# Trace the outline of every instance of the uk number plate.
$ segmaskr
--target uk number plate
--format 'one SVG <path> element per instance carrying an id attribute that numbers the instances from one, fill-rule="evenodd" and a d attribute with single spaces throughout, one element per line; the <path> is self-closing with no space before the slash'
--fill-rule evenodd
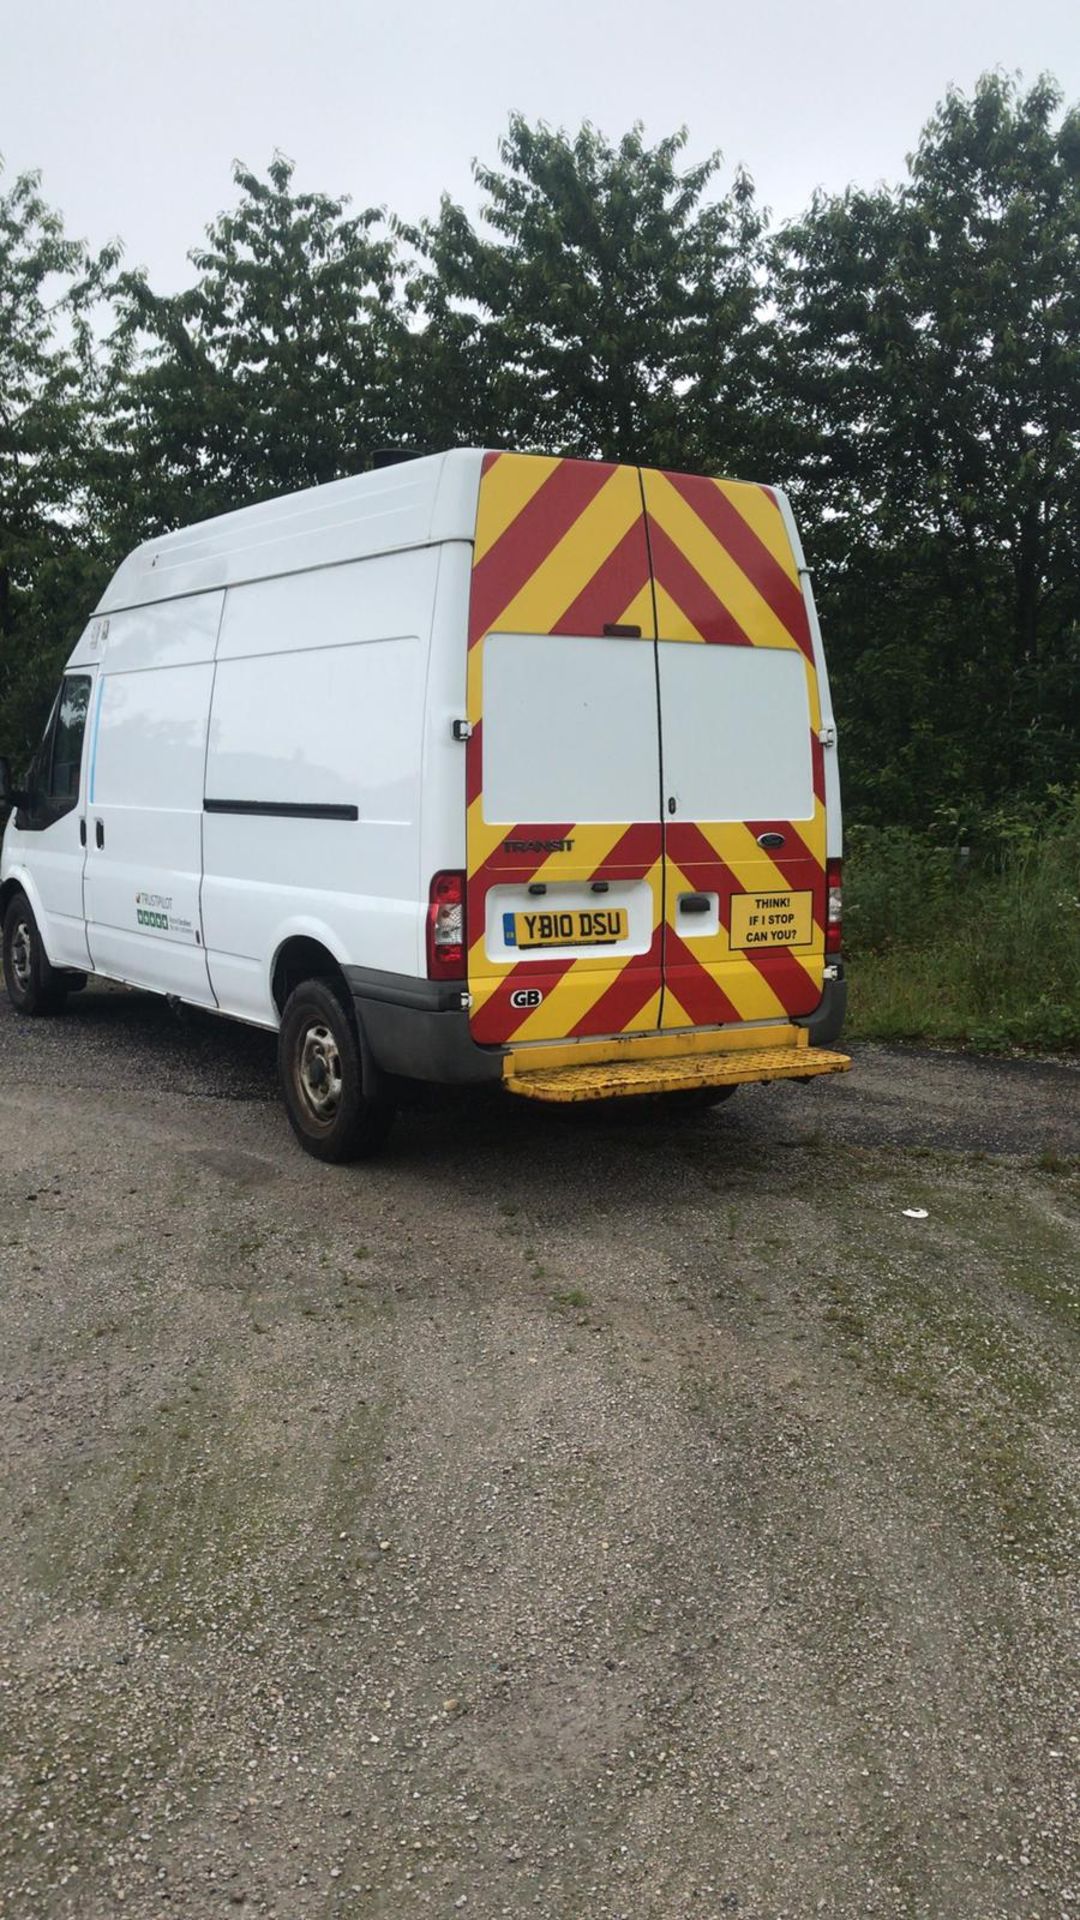
<path id="1" fill-rule="evenodd" d="M 625 909 L 599 908 L 570 910 L 546 910 L 502 914 L 505 946 L 522 950 L 551 947 L 610 945 L 627 939 L 628 917 Z"/>

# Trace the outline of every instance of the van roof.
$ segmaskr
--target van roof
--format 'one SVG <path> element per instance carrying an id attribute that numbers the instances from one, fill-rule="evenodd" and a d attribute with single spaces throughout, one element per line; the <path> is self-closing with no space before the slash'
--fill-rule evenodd
<path id="1" fill-rule="evenodd" d="M 142 544 L 122 562 L 94 611 L 100 614 L 387 552 L 473 538 L 483 450 L 462 449 L 402 462 L 332 483 L 289 494 L 191 525 Z"/>

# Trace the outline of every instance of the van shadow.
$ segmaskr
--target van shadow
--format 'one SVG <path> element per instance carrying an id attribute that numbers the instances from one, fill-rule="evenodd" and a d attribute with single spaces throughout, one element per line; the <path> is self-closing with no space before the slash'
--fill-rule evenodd
<path id="1" fill-rule="evenodd" d="M 687 1111 L 670 1101 L 643 1098 L 555 1105 L 485 1090 L 424 1090 L 401 1106 L 385 1157 L 358 1177 L 444 1186 L 448 1197 L 474 1191 L 542 1201 L 556 1209 L 605 1207 L 615 1184 L 632 1183 L 641 1204 L 672 1205 L 695 1168 L 714 1165 L 720 1174 L 761 1167 L 763 1140 L 774 1150 L 785 1090 L 743 1090 L 733 1101 L 708 1111 Z M 72 998 L 66 1018 L 78 1021 L 84 1054 L 96 1055 L 112 1087 L 152 1086 L 202 1099 L 277 1104 L 276 1035 L 187 1007 L 174 1011 L 159 995 L 95 984 L 89 991 Z M 282 1157 L 298 1154 L 281 1110 Z M 771 1114 L 759 1111 L 763 1093 Z"/>
<path id="2" fill-rule="evenodd" d="M 111 1085 L 144 1084 L 149 1074 L 158 1090 L 182 1090 L 212 1099 L 272 1101 L 278 1097 L 275 1033 L 241 1024 L 186 1005 L 174 1008 L 161 995 L 94 981 L 87 990 L 68 999 L 64 1022 L 78 1022 L 84 1053 L 108 1063 Z"/>
<path id="3" fill-rule="evenodd" d="M 757 1128 L 747 1126 L 742 1096 L 713 1110 L 687 1112 L 668 1100 L 644 1097 L 561 1104 L 529 1100 L 494 1090 L 447 1100 L 435 1110 L 411 1109 L 400 1113 L 389 1151 L 394 1165 L 431 1188 L 444 1188 L 448 1205 L 468 1195 L 496 1196 L 508 1212 L 515 1205 L 538 1220 L 583 1219 L 608 1212 L 631 1197 L 635 1211 L 667 1213 L 681 1205 L 688 1191 L 707 1183 L 767 1179 Z"/>

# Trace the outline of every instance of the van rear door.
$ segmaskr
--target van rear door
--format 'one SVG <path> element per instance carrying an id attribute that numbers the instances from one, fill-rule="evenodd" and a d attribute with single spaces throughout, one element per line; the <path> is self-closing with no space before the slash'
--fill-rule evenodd
<path id="1" fill-rule="evenodd" d="M 765 487 L 646 470 L 642 475 L 656 603 L 664 801 L 665 895 L 663 1028 L 786 1019 L 812 1010 L 820 1000 L 823 982 L 825 901 L 825 808 L 820 705 L 811 634 L 795 557 L 776 495 Z"/>
<path id="2" fill-rule="evenodd" d="M 467 826 L 469 982 L 472 1036 L 483 1045 L 657 1029 L 660 1017 L 663 884 L 655 633 L 648 549 L 638 469 L 510 454 L 488 454 L 482 472 L 471 590 L 468 669 Z"/>

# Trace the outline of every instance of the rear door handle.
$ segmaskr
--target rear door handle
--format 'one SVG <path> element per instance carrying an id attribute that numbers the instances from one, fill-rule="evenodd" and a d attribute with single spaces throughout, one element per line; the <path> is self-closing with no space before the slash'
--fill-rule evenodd
<path id="1" fill-rule="evenodd" d="M 96 846 L 100 849 L 104 847 L 105 841 L 104 825 L 102 821 L 99 819 L 95 821 L 95 838 Z"/>
<path id="2" fill-rule="evenodd" d="M 712 901 L 709 895 L 701 893 L 680 894 L 678 903 L 681 912 L 685 913 L 700 914 L 708 913 L 711 909 Z"/>

